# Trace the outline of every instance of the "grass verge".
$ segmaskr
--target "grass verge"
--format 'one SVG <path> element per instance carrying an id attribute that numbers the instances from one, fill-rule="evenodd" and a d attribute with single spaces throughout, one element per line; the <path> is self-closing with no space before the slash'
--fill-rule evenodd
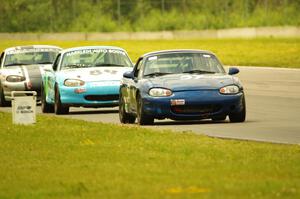
<path id="1" fill-rule="evenodd" d="M 108 41 L 104 42 L 82 41 L 25 41 L 1 41 L 0 46 L 0 51 L 8 47 L 20 45 L 41 44 L 51 44 L 60 46 L 64 48 L 86 45 L 110 45 L 119 46 L 125 48 L 134 62 L 136 61 L 139 56 L 147 52 L 151 51 L 167 49 L 181 49 L 179 48 L 203 49 L 212 51 L 217 54 L 217 55 L 225 65 L 256 66 L 287 67 L 296 68 L 300 68 L 300 39 L 291 38 L 287 39 L 263 38 L 259 39 L 217 39 L 195 40 L 166 40 L 144 41 Z"/>
<path id="2" fill-rule="evenodd" d="M 285 145 L 228 140 L 216 139 L 188 133 L 173 133 L 169 131 L 156 131 L 135 126 L 125 126 L 96 123 L 38 115 L 37 124 L 32 126 L 11 125 L 11 114 L 0 112 L 0 198 L 143 198 L 263 198 L 300 198 L 300 145 Z"/>

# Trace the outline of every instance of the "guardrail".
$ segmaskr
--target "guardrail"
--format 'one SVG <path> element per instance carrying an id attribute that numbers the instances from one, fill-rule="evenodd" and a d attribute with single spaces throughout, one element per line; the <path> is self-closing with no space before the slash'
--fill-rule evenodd
<path id="1" fill-rule="evenodd" d="M 300 27 L 286 26 L 288 27 L 269 27 L 247 28 L 236 28 L 230 29 L 210 30 L 188 31 L 171 31 L 149 32 L 122 32 L 100 33 L 77 33 L 73 32 L 67 33 L 0 33 L 0 40 L 35 40 L 39 41 L 48 40 L 54 40 L 65 41 L 69 40 L 84 41 L 101 41 L 124 40 L 154 40 L 191 39 L 196 39 L 209 38 L 213 39 L 232 38 L 249 38 L 272 37 L 276 38 L 295 37 L 300 37 Z"/>

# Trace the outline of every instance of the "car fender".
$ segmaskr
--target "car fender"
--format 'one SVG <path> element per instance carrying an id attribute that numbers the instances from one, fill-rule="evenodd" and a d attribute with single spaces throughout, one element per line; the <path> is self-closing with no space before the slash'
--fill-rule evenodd
<path id="1" fill-rule="evenodd" d="M 46 102 L 52 104 L 54 103 L 54 87 L 56 82 L 55 79 L 56 81 L 55 75 L 53 71 L 48 71 L 44 74 L 43 79 L 44 92 L 46 93 Z"/>

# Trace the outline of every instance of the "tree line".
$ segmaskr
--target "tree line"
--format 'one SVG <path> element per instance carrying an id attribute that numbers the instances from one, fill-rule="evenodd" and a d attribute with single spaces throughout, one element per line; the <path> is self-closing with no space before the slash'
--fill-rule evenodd
<path id="1" fill-rule="evenodd" d="M 180 30 L 219 29 L 223 28 L 242 27 L 275 26 L 293 25 L 300 26 L 300 0 L 0 0 L 0 32 L 103 32 L 126 31 L 147 31 Z"/>

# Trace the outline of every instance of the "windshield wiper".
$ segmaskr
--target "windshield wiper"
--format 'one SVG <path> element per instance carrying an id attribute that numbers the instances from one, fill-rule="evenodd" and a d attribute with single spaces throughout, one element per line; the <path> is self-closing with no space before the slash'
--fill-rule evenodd
<path id="1" fill-rule="evenodd" d="M 147 77 L 147 76 L 151 77 L 156 76 L 161 76 L 170 74 L 174 74 L 172 73 L 167 73 L 159 72 L 155 72 L 153 73 L 146 74 L 143 76 Z"/>
<path id="2" fill-rule="evenodd" d="M 124 65 L 117 64 L 105 63 L 100 63 L 102 64 L 97 64 L 94 66 L 119 66 L 124 67 Z"/>
<path id="3" fill-rule="evenodd" d="M 48 61 L 44 62 L 39 62 L 35 64 L 52 64 L 52 62 Z"/>
<path id="4" fill-rule="evenodd" d="M 71 64 L 63 66 L 63 68 L 69 69 L 76 68 L 80 68 L 85 67 L 83 65 L 79 64 Z"/>
<path id="5" fill-rule="evenodd" d="M 10 63 L 12 64 L 7 64 L 3 66 L 9 66 L 22 65 L 30 65 L 26 63 Z"/>
<path id="6" fill-rule="evenodd" d="M 216 73 L 212 71 L 198 70 L 189 70 L 191 71 L 186 71 L 182 73 L 188 73 L 193 74 L 191 73 L 205 74 L 212 74 Z"/>

